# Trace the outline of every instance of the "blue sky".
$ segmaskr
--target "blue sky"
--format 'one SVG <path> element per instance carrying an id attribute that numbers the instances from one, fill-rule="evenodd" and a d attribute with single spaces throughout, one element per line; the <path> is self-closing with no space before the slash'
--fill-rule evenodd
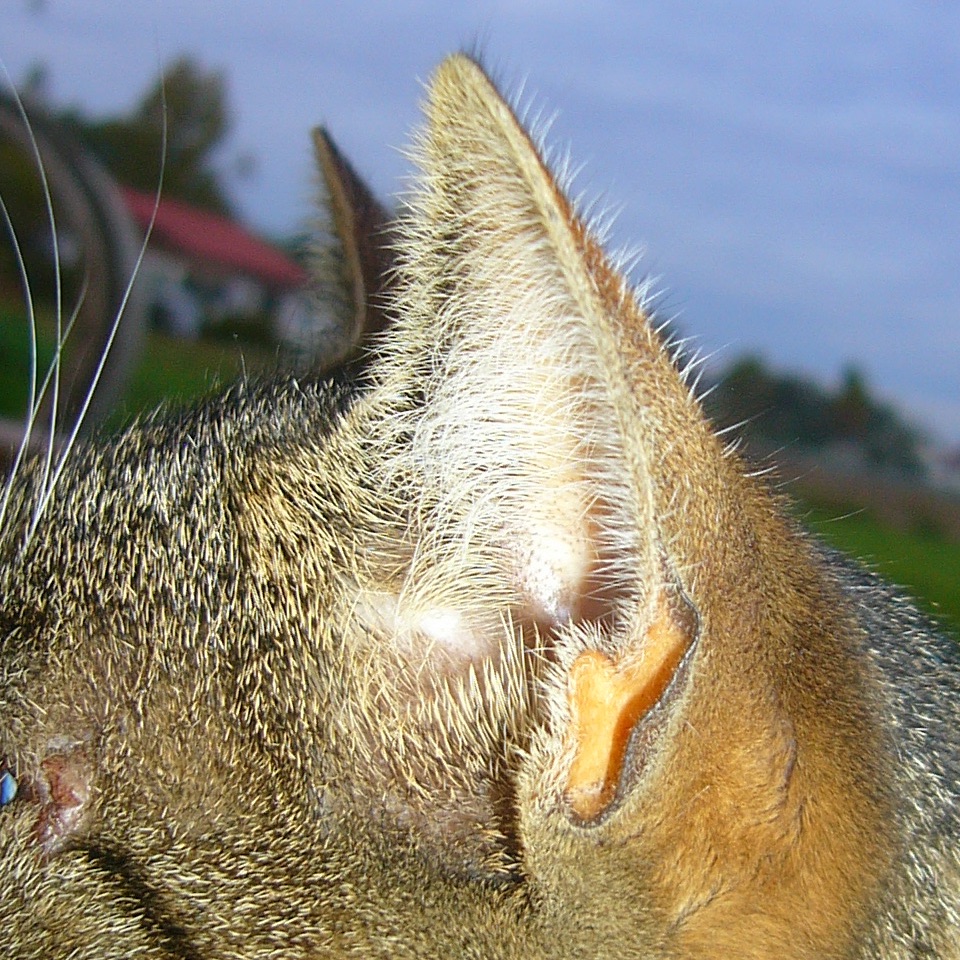
<path id="1" fill-rule="evenodd" d="M 111 0 L 5 0 L 0 55 L 15 80 L 36 62 L 49 66 L 51 97 L 101 113 L 131 107 L 164 63 L 184 52 L 227 74 L 235 121 L 224 162 L 246 153 L 256 158 L 256 175 L 234 183 L 238 206 L 255 225 L 272 233 L 287 233 L 306 222 L 313 188 L 308 129 L 325 122 L 356 165 L 383 195 L 399 190 L 407 167 L 400 152 L 418 118 L 421 83 L 447 51 L 479 45 L 495 75 L 554 120 L 548 141 L 570 152 L 584 196 L 618 212 L 610 245 L 644 252 L 636 274 L 656 277 L 663 309 L 721 363 L 747 350 L 831 384 L 850 361 L 863 368 L 872 387 L 950 443 L 960 443 L 960 5 L 945 0 L 772 3 L 762 0 L 686 3 L 406 0 L 337 4 L 303 0 L 140 0 L 124 4 Z"/>

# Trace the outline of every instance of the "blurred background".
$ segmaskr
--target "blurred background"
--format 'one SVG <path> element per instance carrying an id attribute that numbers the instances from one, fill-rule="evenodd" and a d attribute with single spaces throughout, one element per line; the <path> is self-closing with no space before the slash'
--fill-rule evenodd
<path id="1" fill-rule="evenodd" d="M 570 153 L 578 196 L 612 219 L 607 247 L 626 254 L 634 281 L 653 280 L 656 310 L 701 359 L 709 412 L 722 426 L 740 422 L 746 453 L 762 467 L 774 462 L 802 517 L 828 538 L 920 594 L 946 623 L 960 624 L 960 5 L 946 2 L 812 2 L 792 7 L 761 2 L 450 2 L 423 0 L 376 3 L 54 0 L 3 0 L 0 56 L 6 71 L 0 103 L 0 192 L 20 243 L 0 243 L 0 417 L 23 417 L 29 372 L 29 326 L 17 248 L 30 278 L 42 366 L 54 356 L 57 294 L 53 254 L 61 264 L 64 319 L 84 292 L 67 365 L 79 384 L 89 375 L 151 214 L 164 158 L 163 189 L 150 249 L 92 420 L 108 430 L 160 402 L 182 403 L 239 373 L 322 356 L 335 332 L 307 292 L 308 251 L 319 242 L 312 208 L 317 188 L 309 131 L 322 122 L 375 193 L 389 204 L 411 172 L 403 151 L 417 122 L 423 83 L 441 57 L 457 48 L 475 50 L 545 136 L 558 162 Z M 12 92 L 22 96 L 56 195 L 57 231 L 50 233 L 31 143 Z M 81 402 L 65 383 L 62 416 L 69 418 Z"/>

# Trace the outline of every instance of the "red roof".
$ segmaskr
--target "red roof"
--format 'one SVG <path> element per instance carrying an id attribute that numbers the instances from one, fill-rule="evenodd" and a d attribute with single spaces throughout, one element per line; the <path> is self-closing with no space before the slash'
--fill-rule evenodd
<path id="1" fill-rule="evenodd" d="M 301 286 L 308 280 L 305 271 L 285 254 L 249 232 L 236 222 L 222 215 L 197 209 L 174 199 L 160 199 L 151 237 L 186 257 L 207 262 L 252 276 L 270 286 L 284 288 Z M 147 230 L 156 204 L 154 195 L 126 187 L 121 187 L 123 197 L 129 211 L 142 229 Z"/>

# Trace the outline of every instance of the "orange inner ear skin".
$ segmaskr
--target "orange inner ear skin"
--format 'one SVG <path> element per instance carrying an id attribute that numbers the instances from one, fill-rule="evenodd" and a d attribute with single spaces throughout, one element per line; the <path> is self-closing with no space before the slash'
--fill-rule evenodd
<path id="1" fill-rule="evenodd" d="M 615 797 L 630 736 L 638 721 L 658 702 L 672 679 L 692 640 L 691 636 L 662 604 L 660 614 L 645 633 L 640 657 L 615 660 L 598 650 L 586 650 L 578 656 L 570 669 L 568 691 L 571 713 L 571 734 L 574 744 L 574 756 L 568 776 L 565 798 L 574 814 L 582 821 L 593 821 L 604 813 Z"/>

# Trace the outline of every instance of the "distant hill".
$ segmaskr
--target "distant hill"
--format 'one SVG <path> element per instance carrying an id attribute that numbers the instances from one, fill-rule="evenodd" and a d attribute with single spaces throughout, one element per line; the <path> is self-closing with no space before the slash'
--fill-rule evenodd
<path id="1" fill-rule="evenodd" d="M 862 372 L 853 367 L 847 369 L 835 391 L 795 374 L 773 372 L 760 358 L 749 356 L 738 360 L 720 373 L 703 400 L 707 411 L 715 423 L 741 437 L 748 456 L 762 460 L 774 452 L 794 458 L 816 455 L 850 470 L 859 468 L 893 478 L 917 481 L 927 477 L 921 450 L 924 435 L 893 408 L 872 396 Z"/>

